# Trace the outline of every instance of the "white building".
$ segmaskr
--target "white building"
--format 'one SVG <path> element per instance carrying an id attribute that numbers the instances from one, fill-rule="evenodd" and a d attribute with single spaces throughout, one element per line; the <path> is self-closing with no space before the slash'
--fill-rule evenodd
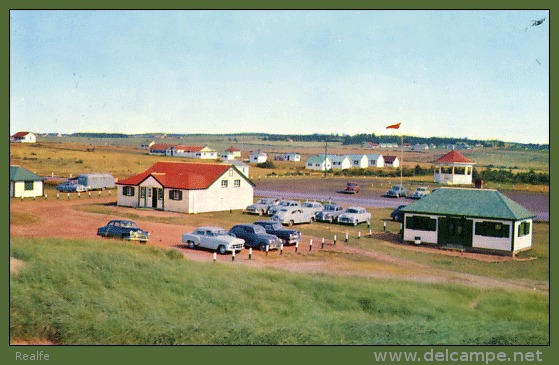
<path id="1" fill-rule="evenodd" d="M 332 169 L 332 163 L 331 156 L 327 156 L 323 154 L 321 155 L 317 155 L 309 156 L 306 161 L 305 164 L 306 169 L 315 170 L 326 171 Z"/>
<path id="2" fill-rule="evenodd" d="M 44 179 L 30 171 L 19 166 L 10 166 L 10 176 L 9 180 L 10 184 L 10 197 L 34 197 L 43 196 L 44 192 L 44 188 L 43 183 Z"/>
<path id="3" fill-rule="evenodd" d="M 400 162 L 397 156 L 384 156 L 384 166 L 387 167 L 395 167 L 395 168 L 399 167 Z"/>
<path id="4" fill-rule="evenodd" d="M 364 154 L 351 154 L 347 155 L 350 161 L 351 165 L 351 167 L 358 168 L 366 168 L 369 166 L 367 156 Z"/>
<path id="5" fill-rule="evenodd" d="M 384 167 L 385 163 L 384 164 L 384 159 L 383 155 L 379 154 L 367 154 L 368 164 L 369 167 L 380 167 L 380 168 Z"/>
<path id="6" fill-rule="evenodd" d="M 226 164 L 199 163 L 158 162 L 145 172 L 117 182 L 117 205 L 121 206 L 141 208 L 150 208 L 176 212 L 193 213 L 243 209 L 252 203 L 254 198 L 254 185 L 250 179 L 239 171 L 235 166 Z"/>
<path id="7" fill-rule="evenodd" d="M 298 153 L 292 152 L 284 155 L 284 160 L 286 161 L 299 162 L 301 158 L 300 154 Z"/>
<path id="8" fill-rule="evenodd" d="M 460 184 L 467 185 L 472 184 L 473 165 L 476 164 L 455 150 L 453 150 L 435 161 L 434 181 L 438 183 L 453 184 Z"/>
<path id="9" fill-rule="evenodd" d="M 174 145 L 168 149 L 166 154 L 169 156 L 175 156 L 188 158 L 201 159 L 217 159 L 218 155 L 216 151 L 206 146 L 192 146 Z"/>
<path id="10" fill-rule="evenodd" d="M 329 157 L 331 161 L 332 165 L 332 170 L 341 170 L 348 169 L 352 167 L 352 164 L 350 159 L 348 155 L 330 155 Z"/>
<path id="11" fill-rule="evenodd" d="M 36 141 L 36 135 L 30 132 L 18 132 L 12 136 L 10 137 L 11 142 L 20 143 L 35 143 Z"/>
<path id="12" fill-rule="evenodd" d="M 404 214 L 403 235 L 404 241 L 433 244 L 441 246 L 455 246 L 462 247 L 467 250 L 486 251 L 514 254 L 532 247 L 532 221 L 536 215 L 496 190 L 488 189 L 472 189 L 443 187 L 436 190 L 401 210 Z"/>
<path id="13" fill-rule="evenodd" d="M 249 161 L 253 163 L 265 163 L 267 160 L 267 154 L 264 152 L 260 150 L 256 150 L 258 151 L 253 151 L 250 156 Z"/>

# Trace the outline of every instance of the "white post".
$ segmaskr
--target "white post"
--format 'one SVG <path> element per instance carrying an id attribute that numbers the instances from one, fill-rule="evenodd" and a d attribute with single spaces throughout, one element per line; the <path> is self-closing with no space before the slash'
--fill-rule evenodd
<path id="1" fill-rule="evenodd" d="M 337 235 L 334 235 L 333 244 L 336 245 L 337 237 Z"/>
<path id="2" fill-rule="evenodd" d="M 233 249 L 232 252 L 232 261 L 235 261 L 235 249 Z"/>
<path id="3" fill-rule="evenodd" d="M 217 254 L 215 251 L 213 254 L 213 262 L 215 263 L 217 258 Z"/>
<path id="4" fill-rule="evenodd" d="M 283 246 L 284 248 L 283 242 L 280 246 L 280 255 L 284 254 L 283 253 Z"/>
<path id="5" fill-rule="evenodd" d="M 313 243 L 312 238 L 309 243 L 309 251 L 312 251 L 312 241 Z"/>
<path id="6" fill-rule="evenodd" d="M 295 252 L 298 253 L 299 242 L 296 242 L 295 248 Z"/>
<path id="7" fill-rule="evenodd" d="M 252 258 L 252 247 L 250 247 L 249 250 L 249 260 L 253 259 Z"/>

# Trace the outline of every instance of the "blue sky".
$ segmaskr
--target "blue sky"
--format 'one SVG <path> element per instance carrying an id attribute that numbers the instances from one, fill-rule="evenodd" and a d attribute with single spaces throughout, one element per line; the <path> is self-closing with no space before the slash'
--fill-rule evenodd
<path id="1" fill-rule="evenodd" d="M 10 133 L 21 131 L 74 133 L 88 131 L 132 133 L 153 132 L 182 133 L 220 133 L 253 132 L 296 134 L 327 133 L 351 134 L 366 133 L 492 139 L 529 143 L 549 143 L 549 13 L 543 10 L 521 11 L 100 11 L 10 11 Z M 385 130 L 386 125 L 402 122 L 399 131 Z M 539 26 L 532 26 L 532 21 L 543 17 L 547 20 Z"/>

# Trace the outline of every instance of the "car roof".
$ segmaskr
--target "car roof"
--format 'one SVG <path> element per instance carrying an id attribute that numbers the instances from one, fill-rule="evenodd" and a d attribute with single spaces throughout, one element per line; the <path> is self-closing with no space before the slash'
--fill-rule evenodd
<path id="1" fill-rule="evenodd" d="M 358 207 L 352 206 L 354 207 L 349 207 L 346 209 L 354 209 L 358 210 L 361 209 L 365 209 L 362 207 Z"/>
<path id="2" fill-rule="evenodd" d="M 108 223 L 113 222 L 128 222 L 135 223 L 135 222 L 131 220 L 115 219 L 116 220 L 112 220 Z"/>
<path id="3" fill-rule="evenodd" d="M 201 230 L 199 229 L 210 230 L 224 230 L 224 228 L 216 226 L 200 226 L 202 227 L 198 227 L 194 230 Z"/>

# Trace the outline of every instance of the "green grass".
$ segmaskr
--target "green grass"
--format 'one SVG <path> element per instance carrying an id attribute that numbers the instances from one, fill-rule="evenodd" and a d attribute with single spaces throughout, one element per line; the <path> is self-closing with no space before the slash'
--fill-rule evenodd
<path id="1" fill-rule="evenodd" d="M 166 250 L 109 240 L 82 241 L 51 239 L 11 238 L 10 255 L 27 263 L 20 271 L 10 276 L 10 337 L 12 341 L 31 339 L 48 339 L 59 344 L 387 344 L 481 344 L 548 345 L 548 294 L 528 291 L 489 290 L 452 285 L 411 283 L 402 281 L 287 273 L 279 270 L 251 268 L 245 265 L 192 262 Z"/>

